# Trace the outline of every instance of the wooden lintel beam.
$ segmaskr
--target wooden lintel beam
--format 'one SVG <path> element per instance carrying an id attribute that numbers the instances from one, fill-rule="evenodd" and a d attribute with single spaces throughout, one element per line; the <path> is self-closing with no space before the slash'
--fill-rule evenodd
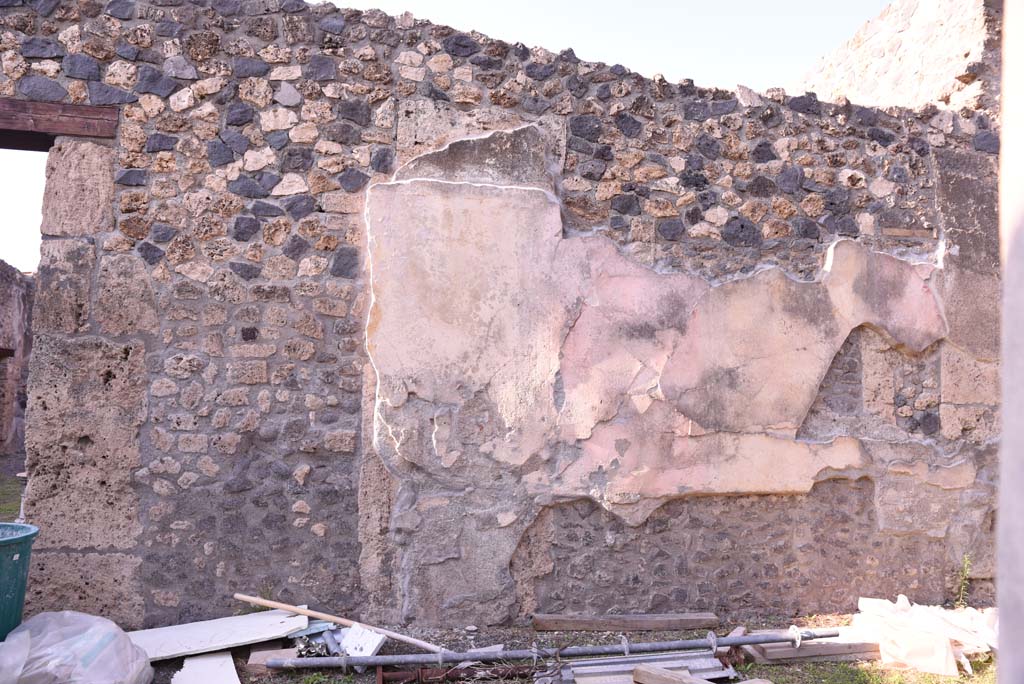
<path id="1" fill-rule="evenodd" d="M 21 131 L 52 136 L 61 135 L 107 138 L 115 138 L 120 108 L 68 104 L 35 102 L 0 97 L 0 130 L 13 131 Z"/>

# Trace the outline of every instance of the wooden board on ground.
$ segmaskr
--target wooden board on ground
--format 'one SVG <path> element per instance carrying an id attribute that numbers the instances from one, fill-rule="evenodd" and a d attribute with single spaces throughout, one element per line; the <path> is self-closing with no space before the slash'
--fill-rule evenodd
<path id="1" fill-rule="evenodd" d="M 866 653 L 873 653 L 877 658 L 879 654 L 879 645 L 865 642 L 831 642 L 814 640 L 810 642 L 805 642 L 798 648 L 788 644 L 766 644 L 762 646 L 762 651 L 765 657 L 771 660 L 825 656 L 846 655 Z"/>
<path id="2" fill-rule="evenodd" d="M 671 614 L 630 614 L 597 616 L 550 614 L 533 614 L 532 619 L 533 629 L 537 631 L 669 631 L 710 628 L 718 627 L 719 618 L 712 613 L 673 613 Z"/>
<path id="3" fill-rule="evenodd" d="M 752 645 L 742 645 L 740 648 L 748 660 L 752 661 L 756 664 L 767 664 L 770 662 L 764 656 L 762 650 Z"/>
<path id="4" fill-rule="evenodd" d="M 708 680 L 692 676 L 686 668 L 674 671 L 648 664 L 640 664 L 633 669 L 633 681 L 637 684 L 708 684 Z"/>
<path id="5" fill-rule="evenodd" d="M 839 662 L 847 662 L 870 661 L 879 660 L 881 656 L 876 652 L 865 652 L 849 654 L 814 656 L 806 656 L 798 658 L 764 658 L 758 651 L 759 660 L 753 657 L 749 659 L 758 664 L 777 665 L 781 665 L 807 663 L 826 662 L 834 663 Z"/>
<path id="6" fill-rule="evenodd" d="M 284 637 L 307 627 L 309 618 L 280 610 L 272 610 L 188 624 L 128 632 L 129 638 L 147 653 L 151 662 L 178 657 L 218 651 Z"/>
<path id="7" fill-rule="evenodd" d="M 840 636 L 804 641 L 798 648 L 787 642 L 743 646 L 743 652 L 757 664 L 780 664 L 800 662 L 873 660 L 880 659 L 879 644 L 870 641 L 866 641 L 853 630 L 840 628 Z M 758 634 L 766 632 L 755 631 L 751 634 Z"/>
<path id="8" fill-rule="evenodd" d="M 184 660 L 182 669 L 172 677 L 171 684 L 240 684 L 235 668 L 233 659 L 230 652 L 222 651 L 189 657 Z"/>
<path id="9" fill-rule="evenodd" d="M 255 675 L 266 674 L 270 672 L 266 664 L 270 659 L 288 659 L 298 657 L 297 648 L 289 648 L 287 649 L 279 649 L 253 650 L 244 668 L 247 673 Z"/>

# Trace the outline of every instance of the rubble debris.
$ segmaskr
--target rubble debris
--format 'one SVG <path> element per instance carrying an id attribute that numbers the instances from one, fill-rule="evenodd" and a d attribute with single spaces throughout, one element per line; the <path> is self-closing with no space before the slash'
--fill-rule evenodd
<path id="1" fill-rule="evenodd" d="M 150 662 L 191 655 L 224 650 L 239 646 L 262 642 L 288 636 L 307 627 L 308 619 L 305 615 L 295 614 L 291 611 L 271 610 L 256 613 L 172 626 L 141 630 L 128 633 L 129 639 L 148 654 Z"/>
<path id="2" fill-rule="evenodd" d="M 299 657 L 360 656 L 369 656 L 376 655 L 387 639 L 382 635 L 359 626 L 340 628 L 334 624 L 320 621 L 324 624 L 330 626 L 326 629 L 308 629 L 299 634 L 291 635 L 295 642 Z M 361 665 L 354 668 L 358 672 L 364 672 L 366 668 Z"/>
<path id="3" fill-rule="evenodd" d="M 997 649 L 997 612 L 995 608 L 980 610 L 972 608 L 947 609 L 939 606 L 914 605 L 903 595 L 899 595 L 896 602 L 880 599 L 861 597 L 858 602 L 859 613 L 853 617 L 852 628 L 863 634 L 869 634 L 878 640 L 881 660 L 888 667 L 917 670 L 921 672 L 953 677 L 958 676 L 958 662 L 970 675 L 972 671 L 968 657 L 992 652 Z"/>
<path id="4" fill-rule="evenodd" d="M 295 647 L 297 651 L 297 656 L 302 658 L 313 657 L 327 657 L 335 655 L 340 655 L 340 653 L 333 653 L 323 635 L 329 632 L 303 637 L 298 637 L 295 641 Z"/>
<path id="5" fill-rule="evenodd" d="M 434 655 L 421 654 L 383 655 L 367 657 L 335 657 L 303 658 L 272 660 L 266 664 L 271 668 L 293 669 L 304 668 L 345 668 L 357 666 L 398 665 L 423 665 L 437 663 L 457 663 L 465 661 L 489 662 L 549 658 L 568 658 L 576 656 L 587 656 L 659 653 L 675 651 L 698 650 L 713 650 L 719 645 L 729 646 L 736 645 L 809 640 L 838 635 L 836 630 L 799 631 L 795 631 L 732 637 L 718 637 L 713 633 L 709 633 L 708 638 L 657 642 L 630 643 L 624 639 L 620 645 L 582 646 L 571 646 L 564 648 L 537 648 L 492 652 L 458 653 L 447 651 Z"/>
<path id="6" fill-rule="evenodd" d="M 360 623 L 345 618 L 307 609 L 306 607 L 295 606 L 248 595 L 236 593 L 233 598 L 250 604 L 289 612 L 330 622 L 352 628 L 358 627 L 365 631 L 373 632 L 379 635 L 409 644 L 430 652 L 437 653 L 444 651 L 442 647 L 389 630 Z M 373 642 L 358 634 L 355 638 L 365 641 L 367 645 L 363 647 L 363 651 L 372 647 Z"/>
<path id="7" fill-rule="evenodd" d="M 219 651 L 185 658 L 182 669 L 173 676 L 170 684 L 240 684 L 230 651 Z"/>
<path id="8" fill-rule="evenodd" d="M 629 614 L 596 616 L 552 614 L 534 614 L 531 621 L 534 631 L 669 631 L 693 629 L 714 628 L 719 625 L 719 618 L 713 613 L 702 612 L 697 613 L 645 614 Z"/>
<path id="9" fill-rule="evenodd" d="M 267 673 L 265 662 L 270 657 L 266 653 L 273 653 L 273 657 L 293 658 L 298 657 L 359 656 L 371 656 L 377 654 L 387 639 L 384 635 L 371 630 L 358 623 L 350 627 L 341 627 L 334 622 L 321 619 L 311 619 L 306 626 L 285 636 L 293 641 L 293 647 L 284 649 L 280 640 L 261 642 L 258 647 L 254 647 L 245 669 L 253 673 Z M 305 606 L 288 606 L 297 610 L 305 610 Z M 356 667 L 357 672 L 364 672 L 366 667 Z"/>

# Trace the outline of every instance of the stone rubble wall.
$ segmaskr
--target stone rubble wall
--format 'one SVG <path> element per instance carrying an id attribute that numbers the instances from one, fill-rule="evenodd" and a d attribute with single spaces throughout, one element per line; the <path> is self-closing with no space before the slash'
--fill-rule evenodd
<path id="1" fill-rule="evenodd" d="M 1000 83 L 1000 54 L 1002 2 L 998 0 L 896 0 L 886 7 L 880 15 L 866 23 L 850 40 L 820 60 L 803 79 L 802 87 L 824 99 L 835 101 L 843 97 L 865 105 L 880 107 L 898 106 L 916 109 L 935 104 L 955 110 L 965 107 L 986 110 L 998 118 Z"/>
<path id="2" fill-rule="evenodd" d="M 0 260 L 0 457 L 7 456 L 24 457 L 24 421 L 28 359 L 31 349 L 31 318 L 33 279 Z"/>
<path id="3" fill-rule="evenodd" d="M 0 97 L 122 107 L 116 140 L 58 139 L 48 164 L 29 389 L 27 516 L 42 528 L 33 557 L 30 611 L 71 608 L 108 615 L 126 626 L 167 624 L 233 612 L 232 592 L 259 593 L 390 623 L 509 623 L 534 610 L 717 607 L 725 614 L 853 609 L 857 594 L 905 592 L 916 600 L 940 601 L 964 553 L 972 553 L 980 598 L 992 576 L 993 450 L 998 438 L 998 268 L 993 215 L 997 133 L 985 111 L 881 110 L 802 95 L 738 93 L 643 78 L 626 69 L 514 45 L 415 19 L 284 0 L 157 1 L 7 0 L 0 9 Z M 638 361 L 665 374 L 587 376 L 591 359 L 622 369 Z M 630 598 L 609 580 L 641 557 Z M 471 346 L 490 318 L 494 344 Z"/>

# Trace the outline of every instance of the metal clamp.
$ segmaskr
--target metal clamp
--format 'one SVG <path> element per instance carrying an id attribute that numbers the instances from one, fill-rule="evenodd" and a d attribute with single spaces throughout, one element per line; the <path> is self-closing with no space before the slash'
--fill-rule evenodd
<path id="1" fill-rule="evenodd" d="M 797 626 L 791 625 L 789 628 L 788 633 L 795 648 L 799 648 L 801 646 L 803 633 L 801 631 Z"/>
<path id="2" fill-rule="evenodd" d="M 718 642 L 717 635 L 714 631 L 709 631 L 706 637 L 709 643 L 710 648 L 712 651 L 716 651 L 718 647 Z"/>

